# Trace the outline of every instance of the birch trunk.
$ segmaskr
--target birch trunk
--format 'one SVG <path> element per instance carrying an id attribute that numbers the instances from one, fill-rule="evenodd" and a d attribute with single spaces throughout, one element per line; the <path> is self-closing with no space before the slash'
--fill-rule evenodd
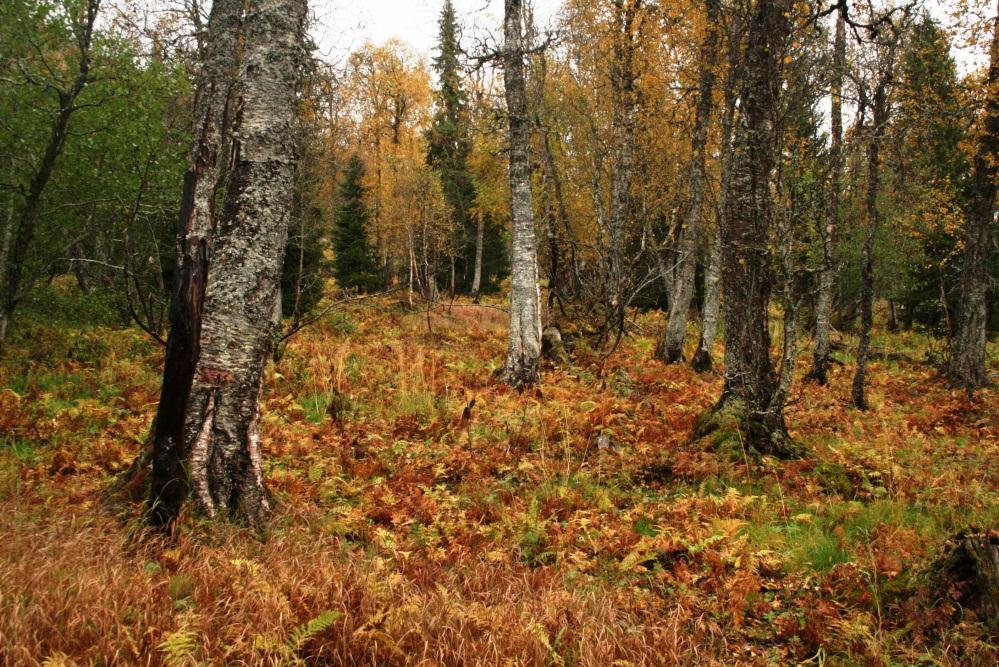
<path id="1" fill-rule="evenodd" d="M 245 20 L 245 51 L 235 101 L 231 183 L 218 229 L 212 244 L 212 261 L 206 287 L 200 338 L 201 348 L 188 407 L 186 427 L 191 478 L 198 505 L 210 516 L 225 515 L 261 528 L 270 509 L 263 478 L 259 422 L 264 369 L 278 331 L 275 315 L 280 293 L 280 279 L 292 205 L 296 156 L 293 127 L 297 85 L 304 58 L 304 27 L 307 10 L 307 0 L 259 0 L 251 5 Z"/>
<path id="2" fill-rule="evenodd" d="M 967 214 L 964 261 L 962 272 L 960 307 L 957 316 L 957 325 L 947 374 L 954 384 L 969 390 L 989 384 L 986 357 L 989 278 L 988 263 L 992 245 L 991 237 L 995 216 L 996 182 L 999 160 L 999 8 L 997 8 L 987 82 L 987 97 L 984 128 L 975 153 L 970 202 Z"/>
<path id="3" fill-rule="evenodd" d="M 480 209 L 477 213 L 477 225 L 474 272 L 472 286 L 472 291 L 471 295 L 474 303 L 478 303 L 480 294 L 485 228 L 485 221 L 483 213 Z"/>
<path id="4" fill-rule="evenodd" d="M 705 0 L 708 31 L 701 49 L 699 81 L 699 96 L 695 114 L 694 132 L 692 142 L 692 162 L 689 177 L 689 199 L 680 234 L 676 272 L 670 299 L 670 307 L 666 331 L 656 350 L 656 358 L 667 364 L 683 361 L 683 345 L 686 335 L 688 314 L 693 293 L 698 250 L 701 239 L 701 223 L 706 164 L 707 135 L 713 108 L 713 95 L 719 36 L 718 23 L 718 0 Z"/>
<path id="5" fill-rule="evenodd" d="M 537 383 L 539 379 L 538 365 L 541 354 L 541 327 L 540 304 L 529 156 L 530 141 L 529 118 L 527 109 L 524 65 L 523 12 L 523 0 L 505 0 L 504 38 L 504 80 L 508 114 L 510 149 L 509 178 L 511 191 L 512 230 L 513 231 L 509 337 L 508 353 L 504 373 L 506 382 L 514 386 Z"/>
<path id="6" fill-rule="evenodd" d="M 830 363 L 831 314 L 836 269 L 835 264 L 836 237 L 839 224 L 840 193 L 843 170 L 842 143 L 843 136 L 842 111 L 843 80 L 845 65 L 845 25 L 844 8 L 838 10 L 835 30 L 833 64 L 833 76 L 831 88 L 831 131 L 830 158 L 830 178 L 825 227 L 819 229 L 822 242 L 823 260 L 816 306 L 816 327 L 812 368 L 806 377 L 820 385 L 828 384 L 828 370 Z"/>
<path id="7" fill-rule="evenodd" d="M 705 372 L 711 369 L 713 364 L 711 352 L 716 334 L 720 300 L 721 258 L 720 223 L 716 230 L 710 251 L 708 264 L 705 274 L 705 290 L 701 331 L 698 349 L 693 358 L 691 364 L 694 369 L 699 372 Z"/>
<path id="8" fill-rule="evenodd" d="M 726 357 L 723 392 L 717 406 L 698 421 L 698 434 L 703 435 L 722 427 L 723 420 L 736 419 L 742 446 L 760 453 L 785 458 L 797 456 L 797 449 L 787 435 L 778 380 L 771 358 L 771 341 L 768 326 L 768 309 L 774 278 L 768 241 L 774 207 L 770 186 L 779 144 L 775 125 L 778 115 L 781 70 L 780 65 L 792 24 L 785 13 L 790 8 L 783 2 L 760 0 L 753 9 L 742 54 L 741 113 L 735 127 L 730 174 L 721 231 Z"/>
<path id="9" fill-rule="evenodd" d="M 172 523 L 188 495 L 188 474 L 184 464 L 187 458 L 185 427 L 187 407 L 199 354 L 202 312 L 212 239 L 215 228 L 215 197 L 220 175 L 219 157 L 225 131 L 228 101 L 236 72 L 243 3 L 239 0 L 216 0 L 213 4 L 208 24 L 208 35 L 203 49 L 204 59 L 198 80 L 194 106 L 193 138 L 184 179 L 179 225 L 177 275 L 169 315 L 170 324 L 159 403 L 153 430 L 152 471 L 149 497 L 150 517 L 154 524 L 166 526 Z"/>

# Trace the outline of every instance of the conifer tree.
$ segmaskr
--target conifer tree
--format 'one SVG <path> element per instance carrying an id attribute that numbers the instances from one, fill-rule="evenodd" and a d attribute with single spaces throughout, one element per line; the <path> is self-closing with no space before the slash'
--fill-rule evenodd
<path id="1" fill-rule="evenodd" d="M 496 283 L 506 272 L 507 261 L 504 243 L 497 225 L 486 225 L 482 235 L 478 235 L 478 220 L 472 212 L 476 195 L 472 174 L 468 163 L 472 148 L 467 94 L 463 89 L 459 70 L 461 53 L 456 16 L 451 0 L 445 0 L 441 15 L 438 51 L 433 63 L 440 87 L 437 93 L 437 110 L 427 136 L 428 147 L 427 162 L 438 174 L 451 219 L 453 266 L 443 267 L 448 275 L 445 282 L 456 291 L 466 293 L 473 288 L 477 243 L 482 243 L 481 290 L 486 291 L 496 288 Z"/>
<path id="2" fill-rule="evenodd" d="M 339 189 L 340 206 L 337 208 L 333 233 L 334 263 L 334 271 L 338 284 L 345 289 L 355 289 L 362 292 L 376 289 L 379 283 L 379 273 L 374 251 L 368 240 L 366 227 L 369 215 L 365 202 L 365 189 L 363 185 L 364 165 L 360 158 L 355 155 L 348 162 L 343 181 Z"/>

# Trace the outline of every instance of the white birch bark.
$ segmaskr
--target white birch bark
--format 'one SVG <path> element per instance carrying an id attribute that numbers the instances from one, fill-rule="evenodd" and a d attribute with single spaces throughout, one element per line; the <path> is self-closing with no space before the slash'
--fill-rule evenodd
<path id="1" fill-rule="evenodd" d="M 522 0 L 505 0 L 504 36 L 505 40 L 503 53 L 505 90 L 508 112 L 510 149 L 509 176 L 511 191 L 512 231 L 513 229 L 509 337 L 508 351 L 504 374 L 507 382 L 515 386 L 536 383 L 539 379 L 538 364 L 542 349 L 541 340 L 540 296 L 536 252 L 536 238 L 530 177 L 529 151 L 530 141 L 524 68 L 523 5 Z"/>

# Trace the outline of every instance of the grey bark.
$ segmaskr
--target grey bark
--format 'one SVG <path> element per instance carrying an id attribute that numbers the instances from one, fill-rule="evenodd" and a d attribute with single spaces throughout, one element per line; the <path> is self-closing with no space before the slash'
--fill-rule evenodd
<path id="1" fill-rule="evenodd" d="M 999 164 L 999 8 L 997 8 L 991 51 L 987 87 L 985 126 L 975 151 L 970 201 L 967 213 L 964 260 L 961 282 L 961 296 L 948 370 L 949 377 L 955 385 L 969 390 L 989 384 L 986 358 L 989 276 L 988 264 L 992 247 L 992 229 L 995 217 L 996 181 Z"/>
<path id="2" fill-rule="evenodd" d="M 843 170 L 842 144 L 843 138 L 842 103 L 846 45 L 844 7 L 840 6 L 837 13 L 833 52 L 833 68 L 831 88 L 831 107 L 830 180 L 825 225 L 819 229 L 823 253 L 816 307 L 816 317 L 813 364 L 807 378 L 821 385 L 827 385 L 830 360 L 831 317 L 836 268 L 835 259 L 836 237 L 839 224 L 840 193 Z"/>
<path id="3" fill-rule="evenodd" d="M 721 262 L 721 238 L 719 225 L 716 229 L 710 250 L 708 264 L 705 271 L 705 288 L 701 332 L 697 350 L 691 362 L 692 367 L 699 372 L 705 372 L 711 369 L 713 364 L 711 352 L 716 334 L 720 300 Z"/>
<path id="4" fill-rule="evenodd" d="M 278 331 L 274 316 L 280 292 L 280 278 L 292 203 L 296 156 L 293 128 L 297 86 L 304 61 L 304 30 L 307 0 L 259 0 L 251 5 L 245 20 L 245 52 L 236 93 L 232 154 L 233 171 L 224 211 L 212 245 L 212 260 L 205 297 L 201 335 L 201 348 L 186 421 L 191 477 L 197 502 L 210 517 L 222 514 L 241 519 L 258 528 L 262 526 L 270 509 L 262 473 L 259 422 L 264 369 Z"/>
<path id="5" fill-rule="evenodd" d="M 474 271 L 471 295 L 475 303 L 479 302 L 480 293 L 485 229 L 485 221 L 483 213 L 480 209 L 477 213 L 477 225 L 475 255 Z"/>
<path id="6" fill-rule="evenodd" d="M 37 168 L 30 181 L 21 211 L 14 226 L 12 242 L 6 258 L 6 269 L 0 296 L 0 350 L 1 354 L 10 318 L 23 296 L 22 289 L 23 272 L 30 248 L 34 241 L 41 212 L 43 194 L 68 137 L 70 120 L 78 109 L 77 100 L 88 84 L 92 81 L 91 66 L 91 48 L 95 23 L 100 5 L 100 0 L 87 0 L 82 17 L 75 31 L 79 60 L 74 78 L 67 87 L 56 89 L 59 107 L 51 126 L 45 149 Z"/>
<path id="7" fill-rule="evenodd" d="M 540 295 L 536 254 L 536 244 L 529 158 L 530 132 L 526 95 L 524 59 L 525 49 L 523 34 L 523 0 L 505 0 L 504 36 L 505 40 L 503 52 L 504 78 L 508 117 L 510 149 L 509 176 L 511 195 L 512 229 L 511 286 L 508 354 L 504 370 L 505 380 L 514 386 L 537 383 L 539 379 L 538 365 L 542 347 L 541 336 Z"/>
<path id="8" fill-rule="evenodd" d="M 680 233 L 675 278 L 670 296 L 670 306 L 666 331 L 656 350 L 656 357 L 665 364 L 683 361 L 683 346 L 687 328 L 687 317 L 693 295 L 697 255 L 701 240 L 702 216 L 706 169 L 707 137 L 713 106 L 713 96 L 719 37 L 719 0 L 705 0 L 708 31 L 701 47 L 698 100 L 695 113 L 694 131 L 692 142 L 692 161 L 689 174 L 689 198 Z"/>
<path id="9" fill-rule="evenodd" d="M 228 103 L 236 73 L 243 7 L 242 0 L 217 0 L 213 3 L 202 53 L 204 59 L 199 73 L 193 111 L 192 142 L 188 155 L 179 216 L 177 274 L 169 312 L 170 325 L 159 404 L 154 425 L 149 502 L 151 522 L 167 529 L 174 522 L 189 491 L 187 462 L 188 446 L 185 427 L 190 394 L 199 355 L 202 314 L 212 240 L 215 230 L 215 203 L 221 168 L 219 157 L 225 141 Z"/>

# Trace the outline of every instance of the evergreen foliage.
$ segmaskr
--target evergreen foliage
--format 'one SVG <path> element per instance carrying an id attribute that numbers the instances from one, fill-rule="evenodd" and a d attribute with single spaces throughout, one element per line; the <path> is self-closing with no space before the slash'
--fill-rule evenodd
<path id="1" fill-rule="evenodd" d="M 437 93 L 437 110 L 427 134 L 427 162 L 438 175 L 451 220 L 453 232 L 451 250 L 454 256 L 455 290 L 461 293 L 470 293 L 474 275 L 477 233 L 477 222 L 472 212 L 477 197 L 469 162 L 472 146 L 468 97 L 462 86 L 460 73 L 461 53 L 456 16 L 451 0 L 446 0 L 441 14 L 438 53 L 433 62 L 433 67 L 441 85 Z M 488 292 L 497 290 L 499 280 L 508 273 L 506 242 L 498 225 L 489 221 L 485 228 L 482 269 L 482 292 Z M 451 266 L 440 266 L 438 279 L 444 284 L 449 284 Z"/>
<path id="2" fill-rule="evenodd" d="M 333 235 L 334 262 L 334 273 L 337 281 L 341 288 L 364 292 L 376 290 L 380 282 L 378 266 L 373 250 L 368 240 L 366 226 L 370 217 L 365 201 L 365 189 L 363 181 L 365 171 L 363 163 L 359 157 L 355 155 L 349 161 L 339 191 L 340 204 L 336 211 Z"/>

